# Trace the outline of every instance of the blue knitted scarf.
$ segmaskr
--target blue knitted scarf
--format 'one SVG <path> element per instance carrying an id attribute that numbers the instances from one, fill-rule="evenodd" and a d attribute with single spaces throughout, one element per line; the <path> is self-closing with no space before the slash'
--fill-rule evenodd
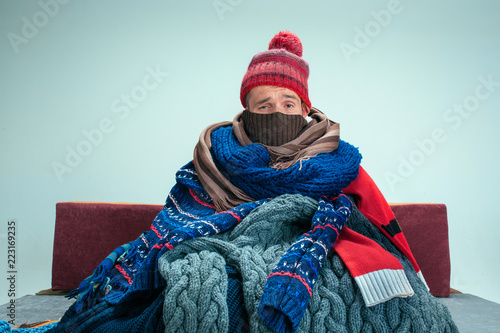
<path id="1" fill-rule="evenodd" d="M 269 167 L 271 160 L 269 152 L 260 144 L 241 145 L 232 133 L 231 125 L 213 131 L 211 136 L 212 140 L 212 156 L 217 167 L 231 183 L 254 199 L 271 198 L 284 194 L 292 194 L 297 193 L 317 199 L 321 196 L 336 196 L 357 177 L 361 156 L 357 148 L 341 140 L 338 144 L 338 148 L 330 153 L 322 153 L 312 158 L 299 161 L 287 169 L 279 170 Z"/>
<path id="2" fill-rule="evenodd" d="M 310 299 L 313 286 L 323 262 L 350 215 L 351 201 L 340 191 L 358 176 L 360 157 L 358 149 L 341 140 L 337 149 L 330 153 L 323 153 L 309 159 L 300 161 L 288 169 L 278 170 L 269 167 L 270 159 L 269 152 L 260 144 L 241 146 L 234 136 L 230 127 L 220 127 L 212 132 L 212 156 L 217 167 L 230 182 L 256 200 L 221 212 L 217 212 L 210 197 L 202 186 L 192 162 L 188 163 L 176 173 L 176 183 L 168 195 L 163 209 L 154 220 L 149 231 L 142 234 L 136 240 L 118 248 L 100 264 L 91 276 L 84 280 L 69 296 L 78 297 L 74 308 L 78 312 L 82 312 L 103 301 L 116 304 L 132 299 L 153 289 L 163 288 L 165 283 L 158 271 L 158 260 L 164 252 L 185 240 L 222 233 L 235 226 L 254 209 L 263 203 L 279 195 L 297 193 L 317 199 L 320 203 L 312 221 L 311 230 L 299 238 L 290 248 L 270 275 L 259 308 L 259 313 L 266 324 L 280 332 L 292 332 L 296 330 Z"/>

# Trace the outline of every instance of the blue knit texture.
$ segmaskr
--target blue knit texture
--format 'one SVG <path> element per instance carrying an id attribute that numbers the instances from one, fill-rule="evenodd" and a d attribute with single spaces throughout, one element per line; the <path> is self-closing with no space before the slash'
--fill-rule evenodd
<path id="1" fill-rule="evenodd" d="M 228 328 L 228 332 L 237 332 L 244 333 L 249 331 L 248 322 L 248 314 L 245 309 L 244 305 L 243 290 L 241 279 L 241 275 L 231 266 L 226 266 L 226 270 L 228 278 L 228 284 L 226 301 L 228 309 L 229 324 Z"/>
<path id="2" fill-rule="evenodd" d="M 9 323 L 5 321 L 0 321 L 0 333 L 28 333 L 26 332 L 33 333 L 41 333 L 46 332 L 57 325 L 57 323 L 52 323 L 42 326 L 35 328 L 25 328 L 11 329 L 11 327 Z"/>
<path id="3" fill-rule="evenodd" d="M 120 332 L 127 332 L 148 333 L 163 332 L 165 328 L 162 318 L 162 310 L 164 298 L 161 291 L 156 291 L 146 295 L 144 294 L 140 297 L 130 302 L 126 302 L 116 305 L 112 305 L 105 302 L 100 303 L 85 311 L 80 313 L 76 312 L 74 304 L 68 309 L 63 317 L 57 325 L 46 333 L 61 332 L 90 332 L 97 333 Z"/>
<path id="4" fill-rule="evenodd" d="M 215 163 L 229 181 L 254 199 L 272 198 L 284 194 L 301 194 L 316 199 L 322 196 L 337 196 L 341 190 L 349 185 L 358 175 L 361 156 L 357 148 L 344 141 L 340 140 L 338 148 L 330 153 L 322 153 L 310 159 L 303 160 L 284 170 L 279 170 L 269 167 L 271 160 L 268 151 L 260 144 L 252 144 L 242 147 L 233 134 L 231 127 L 222 127 L 212 131 L 212 152 Z"/>

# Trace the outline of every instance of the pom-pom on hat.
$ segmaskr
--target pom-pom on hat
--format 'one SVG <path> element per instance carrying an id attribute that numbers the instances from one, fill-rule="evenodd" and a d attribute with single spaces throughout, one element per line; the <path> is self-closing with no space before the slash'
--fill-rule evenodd
<path id="1" fill-rule="evenodd" d="M 309 64 L 302 59 L 302 54 L 303 50 L 301 41 L 296 35 L 288 31 L 282 31 L 275 35 L 269 44 L 268 50 L 257 54 L 252 58 L 242 82 L 240 93 L 240 99 L 242 104 L 246 109 L 245 97 L 250 90 L 256 86 L 267 85 L 284 87 L 296 92 L 307 106 L 311 108 L 311 103 L 308 96 L 308 88 L 307 81 L 309 74 Z"/>

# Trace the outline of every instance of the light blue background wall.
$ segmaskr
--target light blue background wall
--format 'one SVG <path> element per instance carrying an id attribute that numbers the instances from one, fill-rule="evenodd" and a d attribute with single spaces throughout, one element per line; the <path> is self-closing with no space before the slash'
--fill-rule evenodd
<path id="1" fill-rule="evenodd" d="M 310 96 L 312 103 L 341 124 L 341 136 L 361 149 L 364 165 L 390 202 L 441 202 L 448 206 L 453 287 L 500 303 L 498 256 L 500 252 L 498 213 L 499 155 L 500 61 L 500 1 L 379 1 L 251 1 L 247 0 L 159 1 L 0 1 L 0 271 L 0 304 L 7 302 L 7 226 L 8 220 L 17 220 L 17 297 L 51 287 L 51 261 L 56 202 L 79 200 L 162 204 L 173 182 L 175 170 L 192 158 L 192 150 L 202 129 L 210 123 L 231 119 L 241 108 L 238 97 L 240 81 L 253 54 L 265 50 L 273 35 L 284 28 L 295 32 L 303 40 L 305 60 L 310 63 Z M 133 96 L 128 107 L 125 95 Z M 75 157 L 71 150 L 86 156 Z"/>

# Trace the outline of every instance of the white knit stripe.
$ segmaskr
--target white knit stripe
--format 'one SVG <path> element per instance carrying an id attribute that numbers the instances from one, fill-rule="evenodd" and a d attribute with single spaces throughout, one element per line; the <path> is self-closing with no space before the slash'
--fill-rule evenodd
<path id="1" fill-rule="evenodd" d="M 430 288 L 429 288 L 423 275 L 421 269 L 417 274 L 417 275 L 419 278 L 424 284 L 427 289 L 427 291 L 430 291 Z"/>
<path id="2" fill-rule="evenodd" d="M 383 269 L 355 277 L 356 282 L 361 291 L 366 306 L 373 306 L 384 302 L 396 297 L 405 297 L 412 296 L 414 292 L 403 269 L 399 270 Z"/>

